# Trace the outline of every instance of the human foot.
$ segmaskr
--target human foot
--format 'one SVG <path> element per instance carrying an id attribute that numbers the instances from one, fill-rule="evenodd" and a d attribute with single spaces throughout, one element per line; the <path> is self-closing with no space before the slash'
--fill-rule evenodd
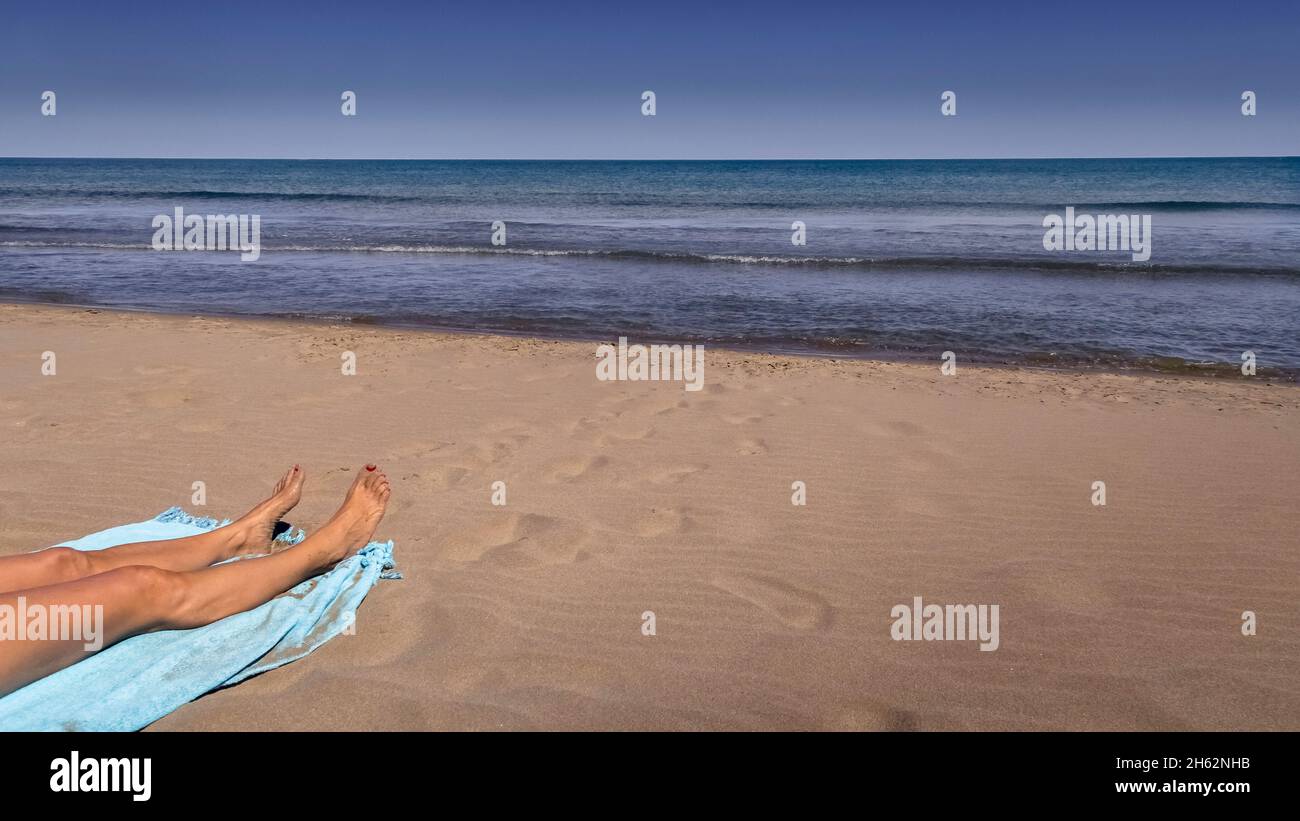
<path id="1" fill-rule="evenodd" d="M 340 508 L 329 521 L 303 545 L 321 549 L 322 564 L 332 565 L 352 555 L 368 544 L 385 512 L 391 491 L 387 476 L 374 465 L 367 465 L 359 471 Z"/>
<path id="2" fill-rule="evenodd" d="M 304 471 L 298 465 L 294 465 L 277 483 L 270 497 L 260 503 L 236 523 L 242 534 L 242 543 L 238 548 L 240 552 L 245 552 L 268 548 L 273 540 L 275 525 L 299 502 L 305 477 Z"/>

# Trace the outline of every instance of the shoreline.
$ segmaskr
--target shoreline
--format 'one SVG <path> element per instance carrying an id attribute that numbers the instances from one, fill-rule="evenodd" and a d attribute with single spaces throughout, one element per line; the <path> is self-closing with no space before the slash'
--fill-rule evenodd
<path id="1" fill-rule="evenodd" d="M 440 335 L 530 340 L 595 346 L 612 340 L 595 336 L 542 334 L 523 330 L 479 330 L 414 323 L 395 322 L 369 317 L 360 318 L 285 314 L 253 314 L 217 311 L 177 311 L 57 301 L 23 300 L 8 294 L 0 298 L 0 308 L 44 308 L 169 317 L 199 317 L 225 320 L 369 328 Z M 958 367 L 984 370 L 1141 376 L 1165 376 L 1178 379 L 1204 379 L 1245 384 L 1256 381 L 1300 386 L 1300 372 L 1276 367 L 1260 367 L 1254 377 L 1242 377 L 1239 367 L 1226 363 L 1194 363 L 1174 357 L 1149 357 L 1148 359 L 1179 359 L 1176 364 L 1161 367 L 1138 359 L 1130 365 L 995 360 L 959 358 Z M 877 350 L 854 353 L 843 352 L 848 346 L 837 347 L 775 348 L 758 343 L 748 346 L 696 338 L 676 338 L 647 334 L 628 341 L 644 344 L 699 344 L 711 351 L 722 351 L 740 355 L 885 363 L 938 368 L 936 357 Z"/>
<path id="2" fill-rule="evenodd" d="M 0 477 L 0 554 L 28 551 L 182 506 L 196 515 L 232 518 L 263 497 L 288 464 L 301 463 L 308 476 L 302 502 L 286 519 L 311 532 L 334 511 L 359 464 L 381 463 L 393 483 L 393 500 L 375 538 L 394 541 L 400 580 L 379 585 L 358 609 L 355 635 L 340 636 L 302 660 L 194 701 L 152 725 L 151 730 L 505 729 L 1300 730 L 1300 620 L 1295 488 L 1300 478 L 1300 395 L 1291 383 L 962 366 L 952 378 L 930 365 L 708 350 L 702 391 L 671 382 L 598 382 L 592 344 L 324 323 L 0 304 L 0 415 L 7 469 Z M 996 651 L 969 641 L 900 641 L 890 636 L 895 608 L 922 603 L 998 607 Z M 1258 635 L 1242 634 L 1242 612 L 1258 614 Z M 356 353 L 356 376 L 340 373 L 341 352 Z M 56 374 L 41 375 L 45 351 L 57 355 Z M 492 504 L 494 483 L 506 485 L 507 505 Z M 644 613 L 655 613 L 657 633 L 642 633 Z M 1089 501 L 1104 480 L 1106 505 Z"/>

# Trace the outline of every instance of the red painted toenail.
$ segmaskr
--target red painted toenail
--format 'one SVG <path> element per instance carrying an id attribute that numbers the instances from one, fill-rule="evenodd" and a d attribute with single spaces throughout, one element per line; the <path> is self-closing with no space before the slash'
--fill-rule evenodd
<path id="1" fill-rule="evenodd" d="M 377 469 L 375 465 L 366 465 L 366 470 L 372 472 Z"/>

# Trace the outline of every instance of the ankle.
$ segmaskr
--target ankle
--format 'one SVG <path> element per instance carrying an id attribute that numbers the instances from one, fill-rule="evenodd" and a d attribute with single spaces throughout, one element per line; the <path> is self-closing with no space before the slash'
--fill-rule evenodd
<path id="1" fill-rule="evenodd" d="M 216 531 L 218 533 L 225 533 L 226 538 L 223 547 L 230 557 L 238 555 L 249 548 L 265 546 L 259 543 L 261 531 L 255 519 L 250 514 Z"/>

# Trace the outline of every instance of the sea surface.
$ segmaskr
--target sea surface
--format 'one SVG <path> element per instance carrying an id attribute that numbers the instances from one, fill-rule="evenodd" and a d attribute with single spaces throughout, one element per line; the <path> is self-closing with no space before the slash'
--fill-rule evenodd
<path id="1" fill-rule="evenodd" d="M 934 358 L 951 349 L 960 361 L 1235 371 L 1247 349 L 1256 353 L 1261 369 L 1300 372 L 1300 158 L 892 161 L 367 161 L 0 159 L 0 298 L 175 312 L 285 316 L 574 338 L 695 341 L 768 350 L 893 358 Z M 232 251 L 153 251 L 153 218 L 181 207 L 187 213 L 260 215 L 262 257 L 245 263 Z M 1045 251 L 1043 219 L 1069 206 L 1081 214 L 1152 215 L 1152 255 L 1142 263 L 1123 251 Z M 806 224 L 806 245 L 791 244 L 794 221 Z M 506 224 L 506 246 L 491 244 L 495 221 Z"/>

